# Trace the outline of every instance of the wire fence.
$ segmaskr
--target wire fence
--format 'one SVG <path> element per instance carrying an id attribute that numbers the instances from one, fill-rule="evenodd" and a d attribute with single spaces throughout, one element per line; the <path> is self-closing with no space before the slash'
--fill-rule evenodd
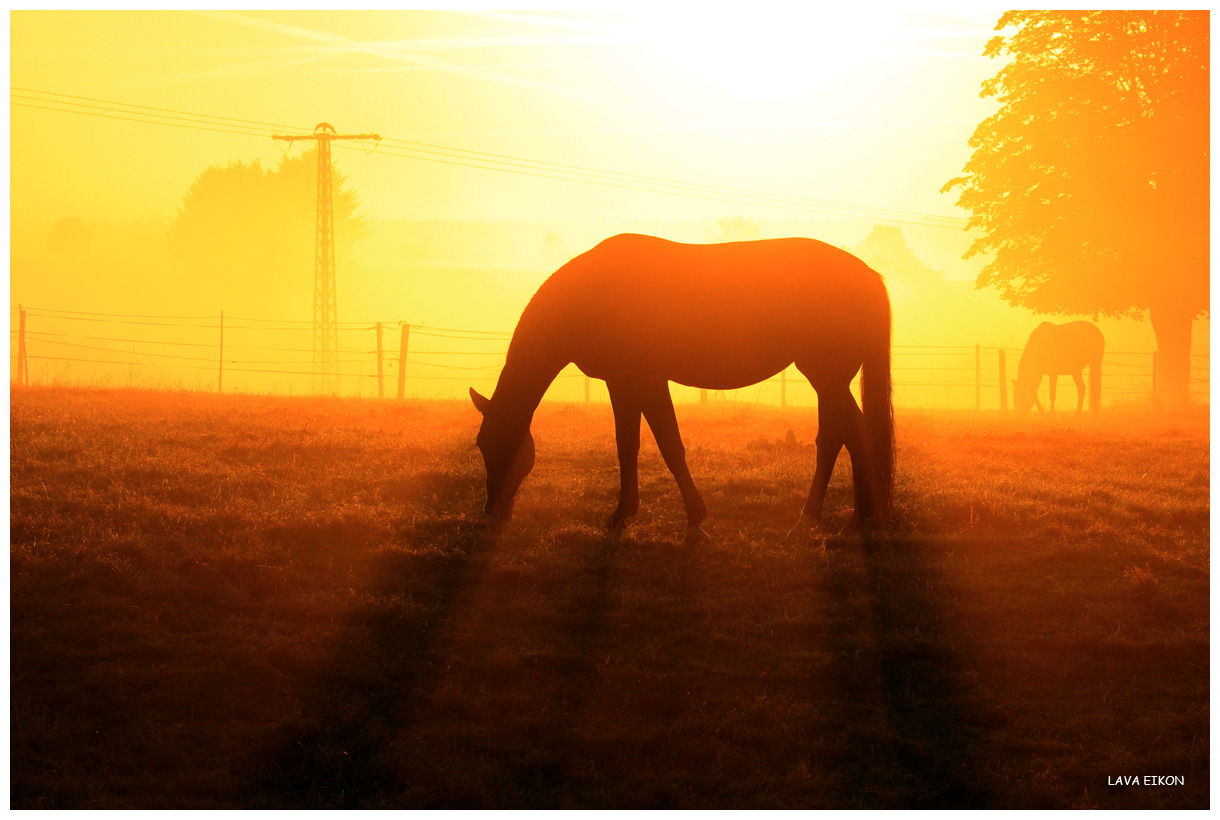
<path id="1" fill-rule="evenodd" d="M 299 394 L 311 392 L 315 374 L 312 322 L 239 316 L 120 314 L 17 307 L 10 311 L 10 374 L 23 384 L 89 383 L 107 386 L 154 387 Z M 468 386 L 490 393 L 503 365 L 511 332 L 384 322 L 337 322 L 339 347 L 334 369 L 343 395 L 426 398 L 461 397 Z M 904 406 L 998 409 L 1009 404 L 1021 348 L 974 345 L 895 345 L 891 351 L 895 403 Z M 1107 351 L 1103 359 L 1103 400 L 1106 404 L 1156 402 L 1158 367 L 1154 351 Z M 742 401 L 786 405 L 815 405 L 817 393 L 793 366 L 771 378 L 741 390 L 706 391 L 674 384 L 671 391 L 678 402 Z M 550 400 L 608 402 L 605 386 L 570 365 L 562 371 L 545 397 Z M 1191 401 L 1210 402 L 1210 360 L 1208 354 L 1192 354 L 1189 387 Z M 1072 409 L 1076 394 L 1071 377 L 1060 378 L 1057 407 Z M 1047 398 L 1045 382 L 1039 392 Z"/>

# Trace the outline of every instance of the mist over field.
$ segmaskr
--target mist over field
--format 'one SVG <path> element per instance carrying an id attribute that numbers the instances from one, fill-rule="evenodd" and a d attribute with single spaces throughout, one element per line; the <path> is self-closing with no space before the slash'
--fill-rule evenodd
<path id="1" fill-rule="evenodd" d="M 1005 304 L 993 291 L 979 289 L 962 275 L 970 268 L 959 259 L 966 242 L 942 230 L 895 225 L 724 217 L 692 222 L 649 220 L 522 222 L 409 221 L 366 218 L 340 254 L 339 317 L 348 324 L 343 346 L 354 348 L 346 371 L 363 374 L 343 382 L 344 393 L 376 396 L 373 322 L 385 322 L 384 345 L 390 355 L 398 354 L 398 324 L 508 333 L 539 284 L 566 261 L 615 233 L 639 232 L 691 243 L 811 235 L 848 249 L 882 273 L 892 296 L 895 346 L 962 346 L 959 356 L 931 362 L 960 370 L 935 374 L 941 382 L 961 381 L 974 366 L 973 346 L 1011 349 L 1010 373 L 1030 331 L 1047 317 Z M 302 347 L 280 371 L 309 368 L 311 290 L 301 272 L 311 266 L 309 209 L 286 234 L 288 260 L 275 262 L 275 276 L 263 275 L 255 262 L 238 288 L 193 269 L 170 251 L 171 225 L 156 219 L 127 226 L 81 224 L 80 250 L 63 249 L 63 227 L 45 240 L 36 232 L 13 234 L 13 269 L 31 274 L 21 287 L 21 299 L 31 308 L 84 304 L 101 313 L 202 316 L 214 326 L 222 310 L 230 317 L 296 321 L 301 328 L 290 336 L 229 319 L 229 346 Z M 216 373 L 194 372 L 155 354 L 173 352 L 163 345 L 59 339 L 101 346 L 101 356 L 65 348 L 46 336 L 29 352 L 77 360 L 118 358 L 118 365 L 34 361 L 32 378 L 90 384 L 211 388 Z M 436 365 L 457 364 L 480 385 L 489 383 L 486 369 L 503 362 L 504 343 L 474 345 L 419 338 L 419 350 L 479 351 L 484 355 L 460 358 L 411 356 L 432 364 L 409 368 L 408 395 L 453 398 L 463 395 L 467 386 L 460 372 L 436 369 Z M 1139 379 L 1123 380 L 1131 361 L 1118 359 L 1117 401 L 1147 400 L 1155 338 L 1149 321 L 1098 319 L 1112 351 L 1141 352 Z M 243 373 L 241 360 L 282 360 L 287 357 L 231 351 L 230 388 L 245 391 L 308 392 L 310 379 L 281 373 Z M 216 328 L 120 325 L 118 337 L 217 345 Z M 973 389 L 910 390 L 897 400 L 918 406 L 974 407 Z M 99 321 L 85 323 L 52 313 L 29 319 L 29 332 L 98 335 Z M 1211 322 L 1205 317 L 1194 322 L 1192 346 L 1198 377 L 1206 376 Z M 575 401 L 583 396 L 583 385 L 570 379 L 555 386 L 551 397 Z M 790 376 L 794 401 L 816 401 L 807 385 L 795 371 Z M 778 386 L 760 394 L 742 390 L 738 400 L 779 403 Z M 65 292 L 61 282 L 88 270 L 78 289 Z M 988 381 L 995 382 L 994 352 L 988 350 Z M 387 384 L 392 388 L 398 372 L 387 365 Z M 987 406 L 999 406 L 993 389 L 988 390 Z M 916 373 L 907 373 L 906 381 L 927 382 Z M 604 389 L 598 387 L 593 397 L 605 402 Z M 680 401 L 694 396 L 678 388 Z M 246 368 L 275 369 L 254 363 Z M 907 365 L 929 364 L 910 358 Z"/>

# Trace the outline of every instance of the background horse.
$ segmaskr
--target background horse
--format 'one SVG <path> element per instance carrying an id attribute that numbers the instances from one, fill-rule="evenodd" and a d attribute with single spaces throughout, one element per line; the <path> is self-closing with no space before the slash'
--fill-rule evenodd
<path id="1" fill-rule="evenodd" d="M 1018 366 L 1018 376 L 1014 383 L 1014 409 L 1018 415 L 1025 415 L 1035 404 L 1041 414 L 1045 412 L 1036 394 L 1044 374 L 1049 377 L 1049 404 L 1053 413 L 1058 375 L 1072 375 L 1078 391 L 1077 415 L 1082 411 L 1085 394 L 1083 370 L 1087 365 L 1090 373 L 1089 395 L 1091 412 L 1096 416 L 1100 410 L 1101 362 L 1105 344 L 1103 335 L 1096 325 L 1087 321 L 1076 321 L 1059 325 L 1045 321 L 1032 332 L 1022 353 Z"/>
<path id="2" fill-rule="evenodd" d="M 707 538 L 700 526 L 707 511 L 689 473 L 667 382 L 715 390 L 737 389 L 770 378 L 794 362 L 818 393 L 819 421 L 815 475 L 797 530 L 819 521 L 829 479 L 839 451 L 846 446 L 853 465 L 856 522 L 889 514 L 892 502 L 894 451 L 890 356 L 891 316 L 888 295 L 880 275 L 849 253 L 816 240 L 796 238 L 704 245 L 681 244 L 649 236 L 626 234 L 613 237 L 567 263 L 541 285 L 518 321 L 497 386 L 490 400 L 471 389 L 471 398 L 484 417 L 477 438 L 487 472 L 487 513 L 506 521 L 511 516 L 515 494 L 534 463 L 534 445 L 529 429 L 534 411 L 550 383 L 568 363 L 574 363 L 588 376 L 605 380 L 613 408 L 621 479 L 619 501 L 606 526 L 617 532 L 638 509 L 638 458 L 641 414 L 648 422 L 662 455 L 680 489 L 688 519 L 687 540 Z M 862 412 L 850 390 L 850 382 L 862 367 Z"/>

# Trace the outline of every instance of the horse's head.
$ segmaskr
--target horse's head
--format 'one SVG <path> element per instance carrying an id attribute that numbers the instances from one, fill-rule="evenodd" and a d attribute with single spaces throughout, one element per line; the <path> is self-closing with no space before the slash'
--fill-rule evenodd
<path id="1" fill-rule="evenodd" d="M 487 501 L 484 512 L 504 522 L 511 519 L 515 496 L 522 482 L 532 469 L 535 461 L 535 446 L 527 421 L 523 434 L 519 425 L 497 414 L 491 406 L 491 401 L 471 388 L 470 395 L 475 406 L 484 417 L 475 441 L 484 459 L 487 478 Z"/>
<path id="2" fill-rule="evenodd" d="M 1033 406 L 1037 406 L 1042 413 L 1042 407 L 1037 397 L 1037 383 L 1031 380 L 1024 380 L 1018 379 L 1013 381 L 1013 405 L 1015 414 L 1019 417 L 1027 415 Z"/>

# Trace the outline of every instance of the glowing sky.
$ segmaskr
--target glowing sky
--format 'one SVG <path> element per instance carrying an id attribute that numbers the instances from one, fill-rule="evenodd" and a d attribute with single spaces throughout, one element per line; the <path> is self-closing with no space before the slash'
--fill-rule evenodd
<path id="1" fill-rule="evenodd" d="M 963 216 L 938 189 L 968 158 L 967 138 L 995 103 L 978 98 L 979 83 L 999 67 L 980 55 L 1000 11 L 941 14 L 843 5 L 836 11 L 758 11 L 738 4 L 733 11 L 704 11 L 698 19 L 679 11 L 565 12 L 12 12 L 11 86 L 310 129 L 324 119 L 338 128 L 498 154 L 872 207 Z M 42 225 L 64 215 L 122 220 L 172 216 L 192 178 L 208 165 L 258 158 L 273 166 L 281 151 L 269 138 L 208 132 L 10 106 L 14 228 L 24 219 Z M 352 150 L 335 154 L 370 215 L 385 218 L 533 219 L 620 214 L 697 219 L 732 213 L 789 218 L 794 212 L 536 178 Z"/>

